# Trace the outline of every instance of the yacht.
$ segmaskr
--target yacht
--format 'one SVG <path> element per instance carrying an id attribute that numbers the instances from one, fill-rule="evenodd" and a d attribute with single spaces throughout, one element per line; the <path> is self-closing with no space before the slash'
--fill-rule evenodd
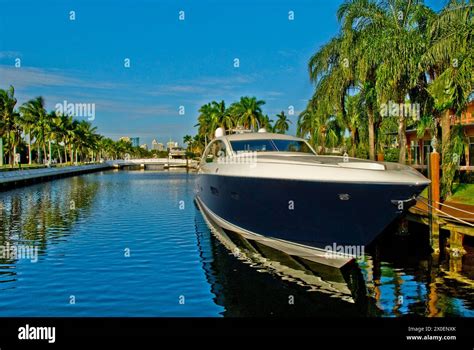
<path id="1" fill-rule="evenodd" d="M 195 191 L 195 199 L 198 206 L 207 218 L 223 229 L 241 234 L 247 239 L 255 240 L 291 255 L 311 257 L 323 264 L 340 267 L 362 254 L 366 245 L 370 243 L 392 222 L 416 202 L 416 196 L 431 182 L 412 167 L 396 163 L 371 161 L 343 156 L 319 156 L 306 140 L 288 135 L 269 133 L 264 130 L 257 132 L 242 132 L 226 135 L 220 127 L 204 152 L 199 165 Z"/>

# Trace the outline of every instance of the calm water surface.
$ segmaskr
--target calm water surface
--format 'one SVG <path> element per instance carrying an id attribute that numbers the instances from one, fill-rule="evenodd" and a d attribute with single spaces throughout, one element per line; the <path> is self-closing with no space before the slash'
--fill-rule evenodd
<path id="1" fill-rule="evenodd" d="M 0 193 L 0 246 L 38 246 L 38 262 L 0 255 L 0 316 L 324 316 L 400 316 L 406 314 L 437 316 L 474 316 L 474 253 L 471 248 L 463 258 L 451 259 L 442 256 L 438 261 L 433 260 L 423 243 L 425 233 L 421 227 L 410 226 L 407 233 L 400 234 L 396 227 L 388 230 L 379 241 L 367 250 L 366 257 L 356 265 L 337 271 L 313 265 L 308 261 L 295 260 L 262 247 L 251 245 L 228 232 L 211 231 L 193 202 L 194 174 L 152 171 L 108 171 L 49 182 Z"/>

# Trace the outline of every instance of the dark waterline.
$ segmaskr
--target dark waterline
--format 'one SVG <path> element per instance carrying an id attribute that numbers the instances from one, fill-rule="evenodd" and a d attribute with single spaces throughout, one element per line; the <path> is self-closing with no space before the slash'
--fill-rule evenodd
<path id="1" fill-rule="evenodd" d="M 262 247 L 252 246 L 229 233 L 222 236 L 211 232 L 193 202 L 194 174 L 181 172 L 127 171 L 108 171 L 63 179 L 0 193 L 0 246 L 38 246 L 38 262 L 28 259 L 0 258 L 0 316 L 319 316 L 401 316 L 407 314 L 430 316 L 474 316 L 474 255 L 472 249 L 456 264 L 447 257 L 442 257 L 439 262 L 432 260 L 423 238 L 425 228 L 411 225 L 407 235 L 395 234 L 396 228 L 389 229 L 376 244 L 368 248 L 366 257 L 357 265 L 335 272 L 301 261 L 290 260 Z M 228 248 L 235 243 L 241 248 L 238 255 Z"/>

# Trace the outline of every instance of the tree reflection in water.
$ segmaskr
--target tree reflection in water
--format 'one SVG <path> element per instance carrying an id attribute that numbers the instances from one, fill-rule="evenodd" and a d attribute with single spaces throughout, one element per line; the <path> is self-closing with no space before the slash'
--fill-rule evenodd
<path id="1" fill-rule="evenodd" d="M 89 182 L 82 175 L 62 181 L 48 182 L 32 186 L 26 192 L 22 188 L 5 192 L 0 192 L 0 246 L 5 246 L 25 245 L 38 247 L 38 258 L 47 253 L 47 245 L 53 244 L 71 234 L 71 228 L 83 214 L 87 214 L 91 207 L 99 187 L 99 182 Z M 6 259 L 0 255 L 0 283 L 15 280 L 15 269 L 16 259 Z"/>

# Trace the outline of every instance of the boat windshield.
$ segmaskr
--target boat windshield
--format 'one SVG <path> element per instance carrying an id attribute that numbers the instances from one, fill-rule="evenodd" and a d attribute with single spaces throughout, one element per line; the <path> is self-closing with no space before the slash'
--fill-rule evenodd
<path id="1" fill-rule="evenodd" d="M 256 140 L 242 140 L 230 141 L 232 148 L 234 152 L 247 152 L 251 151 L 258 152 L 293 152 L 314 154 L 310 147 L 308 146 L 306 142 L 298 140 L 272 139 L 258 139 Z"/>

